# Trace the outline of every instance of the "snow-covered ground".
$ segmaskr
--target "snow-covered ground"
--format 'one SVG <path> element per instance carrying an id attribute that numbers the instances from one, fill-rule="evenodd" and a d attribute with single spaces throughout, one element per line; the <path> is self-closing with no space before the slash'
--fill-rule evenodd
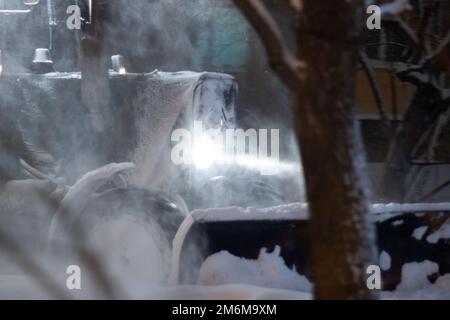
<path id="1" fill-rule="evenodd" d="M 447 300 L 450 299 L 450 274 L 448 274 L 441 276 L 432 284 L 427 277 L 438 272 L 438 265 L 429 261 L 425 261 L 420 263 L 408 263 L 403 265 L 402 272 L 402 280 L 395 290 L 391 292 L 386 291 L 381 294 L 382 299 L 443 299 Z"/>
<path id="2" fill-rule="evenodd" d="M 282 289 L 274 289 L 265 287 L 239 284 L 225 284 L 227 285 L 213 286 L 191 285 L 161 287 L 150 287 L 146 293 L 138 297 L 125 297 L 125 299 L 133 299 L 174 300 L 311 300 L 311 294 L 305 292 Z M 0 300 L 7 299 L 11 300 L 18 299 L 35 299 L 40 300 L 53 298 L 41 290 L 35 283 L 34 280 L 24 276 L 0 276 L 0 282 L 1 286 L 0 295 Z"/>
<path id="3" fill-rule="evenodd" d="M 135 282 L 131 288 L 139 290 L 127 290 L 124 298 L 137 299 L 311 299 L 313 286 L 310 280 L 293 269 L 288 267 L 281 256 L 281 248 L 276 246 L 274 252 L 268 252 L 265 248 L 261 248 L 259 256 L 253 260 L 241 258 L 224 251 L 213 254 L 204 261 L 199 271 L 197 285 L 181 286 L 174 282 L 166 285 L 158 280 L 167 276 L 169 263 L 162 263 L 159 246 L 143 245 L 143 236 L 135 231 L 132 223 L 125 224 L 126 229 L 122 221 L 118 232 L 118 224 L 113 225 L 113 238 L 106 237 L 98 229 L 96 234 L 105 241 L 101 247 L 121 249 L 122 254 L 116 257 L 126 265 L 130 259 L 144 255 L 147 259 L 137 259 L 146 262 L 138 271 L 131 272 L 142 279 L 140 275 L 156 268 L 162 275 L 148 281 L 142 281 L 138 287 Z M 380 292 L 381 299 L 450 299 L 450 274 L 438 276 L 439 266 L 431 261 L 410 262 L 403 265 L 401 282 L 393 292 Z M 299 203 L 264 209 L 253 209 L 233 208 L 196 211 L 189 215 L 180 229 L 174 242 L 172 266 L 177 265 L 183 241 L 191 226 L 198 221 L 222 220 L 259 219 L 265 220 L 278 219 L 308 219 L 307 205 Z M 51 298 L 40 289 L 34 280 L 23 276 L 0 276 L 0 299 L 42 299 Z M 430 206 L 418 205 L 374 205 L 371 210 L 375 220 L 382 221 L 400 212 L 450 211 L 450 204 L 438 204 Z M 440 229 L 427 236 L 426 241 L 434 243 L 441 238 L 450 238 L 449 224 L 444 224 Z M 389 252 L 381 251 L 379 264 L 382 270 L 390 270 L 392 261 Z M 427 229 L 418 228 L 410 235 L 414 238 L 421 240 Z M 124 239 L 131 240 L 130 234 L 135 235 L 137 247 L 124 246 Z M 116 280 L 123 275 L 122 270 L 115 270 Z M 127 259 L 123 259 L 123 252 L 127 253 Z M 130 248 L 141 248 L 136 252 Z M 145 265 L 152 266 L 144 270 Z M 121 265 L 113 262 L 107 264 Z"/>
<path id="4" fill-rule="evenodd" d="M 259 256 L 255 261 L 236 257 L 225 251 L 214 254 L 205 260 L 201 268 L 197 285 L 167 286 L 149 286 L 145 292 L 141 291 L 138 296 L 128 296 L 124 298 L 137 299 L 201 300 L 242 299 L 256 300 L 260 299 L 301 300 L 312 300 L 312 290 L 313 286 L 307 278 L 288 268 L 280 256 L 280 249 L 276 248 L 271 254 L 262 248 Z M 408 263 L 403 266 L 401 282 L 394 291 L 388 291 L 380 292 L 380 298 L 389 300 L 404 299 L 450 299 L 450 274 L 439 277 L 435 282 L 431 283 L 428 277 L 438 272 L 438 265 L 429 261 L 418 263 Z M 0 276 L 0 299 L 47 299 L 52 298 L 40 289 L 33 279 L 22 276 Z"/>
<path id="5" fill-rule="evenodd" d="M 273 288 L 295 290 L 312 296 L 312 290 L 313 286 L 307 278 L 288 268 L 280 256 L 280 249 L 276 248 L 273 253 L 269 253 L 263 248 L 257 260 L 248 260 L 236 257 L 225 251 L 216 254 L 209 257 L 204 263 L 200 271 L 199 284 L 206 285 L 221 285 L 235 283 Z M 429 261 L 425 261 L 420 263 L 408 263 L 403 266 L 402 273 L 402 281 L 394 291 L 385 291 L 380 293 L 380 299 L 450 299 L 450 274 L 439 277 L 433 284 L 427 277 L 438 272 L 438 264 Z"/>

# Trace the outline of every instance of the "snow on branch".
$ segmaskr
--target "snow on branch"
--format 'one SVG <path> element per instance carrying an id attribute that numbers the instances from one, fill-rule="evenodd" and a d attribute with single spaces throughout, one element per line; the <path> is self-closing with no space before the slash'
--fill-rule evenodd
<path id="1" fill-rule="evenodd" d="M 288 0 L 290 7 L 298 13 L 301 12 L 303 5 L 303 0 Z"/>
<path id="2" fill-rule="evenodd" d="M 296 90 L 296 84 L 300 81 L 304 79 L 304 74 L 306 67 L 305 63 L 295 57 L 285 44 L 282 33 L 278 24 L 272 15 L 260 0 L 233 0 L 236 5 L 246 17 L 255 30 L 259 35 L 262 41 L 268 56 L 269 64 L 281 79 L 285 85 L 291 89 Z"/>
<path id="3" fill-rule="evenodd" d="M 423 51 L 421 59 L 416 64 L 402 63 L 397 62 L 392 69 L 399 77 L 405 81 L 408 81 L 416 85 L 432 85 L 440 94 L 442 100 L 450 100 L 450 90 L 442 82 L 442 78 L 430 75 L 425 72 L 427 66 L 433 63 L 433 62 L 450 44 L 450 30 L 448 30 L 446 35 L 440 40 L 437 46 L 433 49 L 423 46 L 415 33 L 408 33 L 410 40 L 414 42 L 419 49 Z M 408 26 L 405 24 L 398 24 L 406 33 Z M 402 20 L 398 17 L 394 21 L 401 22 Z"/>
<path id="4" fill-rule="evenodd" d="M 394 0 L 393 2 L 387 3 L 380 6 L 382 15 L 391 15 L 393 16 L 398 15 L 406 11 L 409 11 L 413 9 L 413 8 L 409 2 L 409 0 Z"/>

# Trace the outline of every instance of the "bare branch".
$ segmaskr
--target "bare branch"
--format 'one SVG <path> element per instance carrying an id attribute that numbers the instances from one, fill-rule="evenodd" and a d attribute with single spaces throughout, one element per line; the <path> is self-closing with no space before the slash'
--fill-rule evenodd
<path id="1" fill-rule="evenodd" d="M 302 9 L 303 5 L 302 0 L 287 0 L 289 5 L 296 13 L 300 13 Z"/>
<path id="2" fill-rule="evenodd" d="M 450 43 L 450 30 L 449 30 L 446 35 L 440 42 L 436 49 L 423 60 L 425 60 L 424 63 L 426 63 L 436 58 Z"/>
<path id="3" fill-rule="evenodd" d="M 390 127 L 390 123 L 387 114 L 387 110 L 386 105 L 384 101 L 382 93 L 377 80 L 376 79 L 375 74 L 367 56 L 364 51 L 360 50 L 359 53 L 359 58 L 365 72 L 373 93 L 377 106 L 380 116 L 384 124 L 388 127 Z"/>
<path id="4" fill-rule="evenodd" d="M 259 0 L 233 0 L 236 5 L 246 17 L 255 30 L 259 35 L 262 41 L 266 51 L 270 66 L 280 78 L 286 86 L 296 91 L 298 82 L 304 79 L 304 74 L 306 67 L 305 63 L 296 58 L 294 54 L 286 47 L 281 31 L 278 24 L 262 2 Z"/>
<path id="5" fill-rule="evenodd" d="M 395 23 L 405 34 L 414 45 L 419 49 L 423 51 L 423 56 L 422 61 L 418 64 L 418 68 L 420 68 L 427 64 L 436 58 L 450 43 L 450 29 L 447 33 L 445 37 L 441 40 L 436 48 L 433 51 L 429 42 L 425 40 L 425 26 L 428 22 L 424 20 L 418 34 L 407 22 L 403 20 L 399 15 L 388 16 L 390 17 L 385 19 Z"/>
<path id="6" fill-rule="evenodd" d="M 394 22 L 398 25 L 398 26 L 407 36 L 412 43 L 416 46 L 420 48 L 421 48 L 421 44 L 418 36 L 414 30 L 414 29 L 410 27 L 410 25 L 401 18 L 399 16 L 395 16 L 394 18 L 388 20 Z"/>
<path id="7" fill-rule="evenodd" d="M 433 132 L 431 136 L 430 142 L 428 146 L 428 152 L 427 156 L 429 161 L 433 161 L 434 157 L 434 151 L 442 134 L 442 132 L 447 123 L 448 123 L 450 115 L 450 109 L 447 109 L 444 113 L 440 114 L 437 120 L 436 126 L 434 127 Z"/>
<path id="8" fill-rule="evenodd" d="M 424 202 L 428 201 L 435 195 L 443 190 L 449 186 L 450 186 L 450 180 L 449 180 L 444 183 L 434 188 L 418 200 L 420 202 Z"/>

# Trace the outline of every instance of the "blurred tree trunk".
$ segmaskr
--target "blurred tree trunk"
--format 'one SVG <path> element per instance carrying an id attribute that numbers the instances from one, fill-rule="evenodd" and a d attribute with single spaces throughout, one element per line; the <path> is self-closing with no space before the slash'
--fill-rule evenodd
<path id="1" fill-rule="evenodd" d="M 309 0 L 303 2 L 303 8 L 298 32 L 299 58 L 307 64 L 307 78 L 298 84 L 294 105 L 296 131 L 300 144 L 308 199 L 311 213 L 313 274 L 315 283 L 315 298 L 322 299 L 373 298 L 366 285 L 366 266 L 371 263 L 374 252 L 374 231 L 368 219 L 369 207 L 367 182 L 364 153 L 355 116 L 355 79 L 360 30 L 363 24 L 362 1 L 347 1 Z"/>
<path id="2" fill-rule="evenodd" d="M 81 85 L 82 101 L 89 111 L 89 116 L 95 131 L 99 132 L 103 131 L 106 124 L 109 119 L 106 119 L 107 113 L 107 108 L 110 97 L 108 71 L 110 62 L 106 51 L 104 38 L 105 34 L 105 24 L 108 17 L 108 11 L 107 4 L 99 0 L 94 0 L 92 3 L 92 15 L 90 24 L 86 26 L 86 36 L 81 40 L 80 57 L 80 64 L 82 76 Z"/>
<path id="3" fill-rule="evenodd" d="M 289 1 L 292 12 L 300 17 L 297 33 L 299 53 L 297 58 L 290 53 L 277 22 L 272 14 L 260 0 L 233 0 L 258 33 L 266 49 L 269 63 L 274 71 L 292 92 L 293 98 L 294 124 L 301 151 L 307 195 L 311 213 L 313 278 L 316 299 L 346 299 L 375 298 L 374 294 L 366 289 L 366 266 L 370 264 L 374 256 L 374 229 L 368 219 L 369 207 L 365 159 L 354 111 L 355 103 L 354 91 L 360 30 L 363 24 L 362 16 L 363 0 L 341 1 L 317 0 Z"/>
<path id="4" fill-rule="evenodd" d="M 80 48 L 80 67 L 82 76 L 81 81 L 81 95 L 83 104 L 87 111 L 87 119 L 86 130 L 89 130 L 89 135 L 85 135 L 85 139 L 78 139 L 78 145 L 76 150 L 82 150 L 84 155 L 77 154 L 75 159 L 76 167 L 79 172 L 74 176 L 80 176 L 86 168 L 93 169 L 105 164 L 108 162 L 108 143 L 112 120 L 111 116 L 110 99 L 109 69 L 111 61 L 108 52 L 105 39 L 106 36 L 107 24 L 110 18 L 109 5 L 105 0 L 92 0 L 92 14 L 90 24 L 85 25 L 84 35 L 81 41 Z"/>

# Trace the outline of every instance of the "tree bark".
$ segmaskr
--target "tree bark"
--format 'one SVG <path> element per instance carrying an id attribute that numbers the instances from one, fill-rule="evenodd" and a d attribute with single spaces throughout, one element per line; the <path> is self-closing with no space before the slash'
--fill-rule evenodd
<path id="1" fill-rule="evenodd" d="M 356 70 L 358 58 L 357 53 L 360 29 L 363 24 L 362 15 L 362 1 L 348 1 L 308 0 L 303 2 L 298 34 L 299 48 L 299 59 L 307 64 L 306 80 L 299 82 L 294 104 L 295 128 L 301 151 L 307 195 L 311 213 L 312 243 L 312 256 L 315 299 L 348 299 L 375 298 L 374 294 L 366 288 L 366 266 L 372 263 L 374 255 L 374 230 L 368 218 L 369 209 L 368 192 L 364 153 L 354 111 L 355 101 L 354 95 Z"/>

